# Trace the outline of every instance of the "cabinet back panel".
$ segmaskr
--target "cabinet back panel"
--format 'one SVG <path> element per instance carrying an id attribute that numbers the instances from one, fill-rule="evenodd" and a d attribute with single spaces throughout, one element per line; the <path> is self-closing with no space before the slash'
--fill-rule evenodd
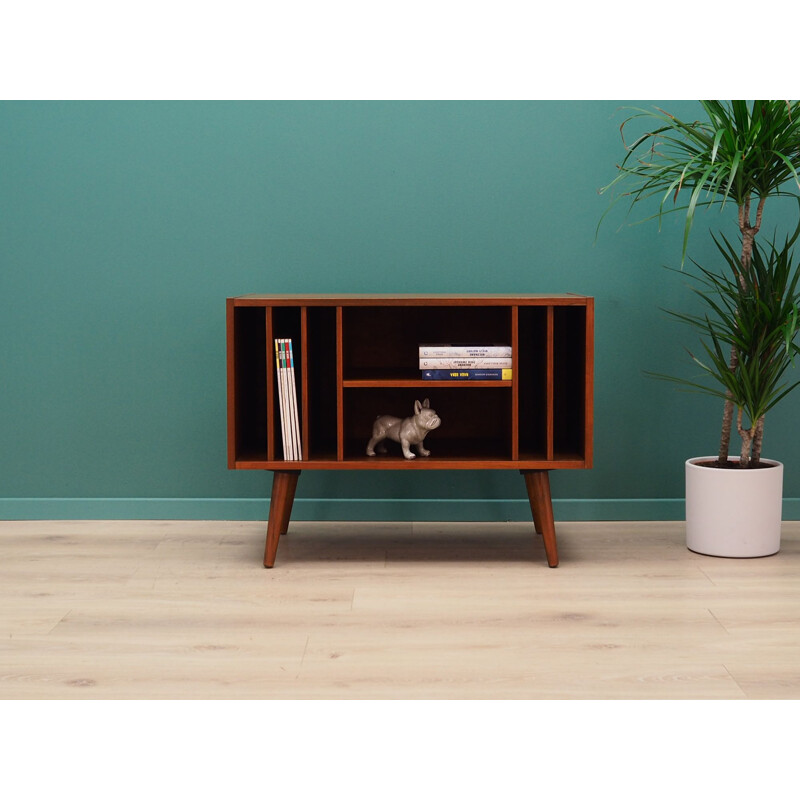
<path id="1" fill-rule="evenodd" d="M 542 453 L 546 452 L 547 436 L 547 307 L 524 307 L 519 309 L 518 368 L 519 402 L 520 413 L 519 426 L 519 444 L 521 453 Z"/>
<path id="2" fill-rule="evenodd" d="M 266 344 L 265 308 L 237 308 L 234 315 L 235 402 L 236 458 L 266 454 L 267 440 Z"/>
<path id="3" fill-rule="evenodd" d="M 309 418 L 309 437 L 308 450 L 310 458 L 335 456 L 337 448 L 337 419 L 336 328 L 335 307 L 310 307 L 307 312 L 308 316 L 308 396 L 306 405 Z"/>
<path id="4" fill-rule="evenodd" d="M 557 457 L 559 453 L 583 453 L 585 429 L 585 372 L 586 310 L 579 307 L 554 308 L 554 449 Z"/>

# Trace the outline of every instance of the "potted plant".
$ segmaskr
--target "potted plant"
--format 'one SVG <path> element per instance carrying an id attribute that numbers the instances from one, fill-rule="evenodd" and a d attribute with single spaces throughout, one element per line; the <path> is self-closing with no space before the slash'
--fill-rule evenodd
<path id="1" fill-rule="evenodd" d="M 795 341 L 800 315 L 800 269 L 794 261 L 792 247 L 800 232 L 800 227 L 780 246 L 755 244 L 748 273 L 743 273 L 736 250 L 723 238 L 723 244 L 714 239 L 726 269 L 718 273 L 699 267 L 696 292 L 705 307 L 704 314 L 668 313 L 696 330 L 703 339 L 704 356 L 690 356 L 710 383 L 658 375 L 731 403 L 735 410 L 735 425 L 741 439 L 741 453 L 722 464 L 713 456 L 686 461 L 686 484 L 687 546 L 693 551 L 710 555 L 749 557 L 775 554 L 780 548 L 783 464 L 760 457 L 764 415 L 800 383 L 786 383 L 786 373 L 800 349 Z M 731 367 L 728 352 L 736 352 L 736 365 Z"/>
<path id="2" fill-rule="evenodd" d="M 779 550 L 783 466 L 777 462 L 761 458 L 765 414 L 793 388 L 781 382 L 797 348 L 793 340 L 797 331 L 797 271 L 791 255 L 797 232 L 779 248 L 773 243 L 762 249 L 756 242 L 767 200 L 784 194 L 800 199 L 800 103 L 794 101 L 700 101 L 708 120 L 686 123 L 662 110 L 638 110 L 621 125 L 624 141 L 625 128 L 633 119 L 654 121 L 655 126 L 633 140 L 618 168 L 619 174 L 601 193 L 623 183 L 631 187 L 625 194 L 632 208 L 648 198 L 660 197 L 656 218 L 673 209 L 686 211 L 681 264 L 685 261 L 689 237 L 698 207 L 736 203 L 740 245 L 738 249 L 714 239 L 722 256 L 723 272 L 700 268 L 698 292 L 708 311 L 700 316 L 673 314 L 705 335 L 706 360 L 694 359 L 713 386 L 680 379 L 684 385 L 722 397 L 724 405 L 718 456 L 687 460 L 687 545 L 693 550 L 711 555 L 742 557 L 769 555 Z M 734 416 L 742 441 L 741 455 L 731 458 L 729 453 Z M 747 490 L 756 486 L 757 495 L 747 500 Z M 745 518 L 744 509 L 754 510 L 756 516 Z"/>

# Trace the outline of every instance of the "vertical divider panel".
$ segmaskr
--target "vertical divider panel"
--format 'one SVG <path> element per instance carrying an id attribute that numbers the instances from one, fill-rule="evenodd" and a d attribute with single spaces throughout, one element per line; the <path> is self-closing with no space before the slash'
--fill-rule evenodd
<path id="1" fill-rule="evenodd" d="M 337 394 L 336 400 L 337 410 L 337 461 L 344 461 L 344 413 L 343 380 L 343 310 L 342 306 L 336 306 L 336 372 Z"/>
<path id="2" fill-rule="evenodd" d="M 511 306 L 511 332 L 512 364 L 511 411 L 511 459 L 515 461 L 519 459 L 519 384 L 520 378 L 519 339 L 519 311 L 518 306 Z"/>
<path id="3" fill-rule="evenodd" d="M 267 416 L 267 461 L 275 460 L 275 438 L 276 412 L 274 400 L 275 390 L 275 367 L 273 332 L 273 307 L 266 306 L 265 330 L 266 342 L 266 381 L 267 389 L 266 394 Z"/>
<path id="4" fill-rule="evenodd" d="M 546 459 L 551 462 L 554 458 L 554 306 L 547 306 L 546 361 Z"/>
<path id="5" fill-rule="evenodd" d="M 308 376 L 309 372 L 308 357 L 309 350 L 308 333 L 308 314 L 306 306 L 302 306 L 300 311 L 301 339 L 300 347 L 301 357 L 301 395 L 302 399 L 301 412 L 301 443 L 303 455 L 307 461 L 310 457 L 311 450 L 310 433 L 310 409 L 311 401 Z"/>

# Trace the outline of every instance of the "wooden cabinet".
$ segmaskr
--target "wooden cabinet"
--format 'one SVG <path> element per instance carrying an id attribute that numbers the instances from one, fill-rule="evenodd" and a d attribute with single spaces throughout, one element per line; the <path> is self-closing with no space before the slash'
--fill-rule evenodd
<path id="1" fill-rule="evenodd" d="M 558 564 L 549 487 L 549 469 L 589 469 L 592 464 L 594 299 L 577 295 L 253 295 L 227 299 L 228 413 L 228 466 L 232 469 L 258 469 L 274 471 L 264 566 L 273 566 L 280 534 L 286 532 L 298 476 L 304 469 L 514 469 L 523 472 L 537 532 L 542 533 L 549 566 Z M 509 344 L 512 349 L 512 372 L 510 380 L 423 380 L 419 365 L 420 343 Z M 443 423 L 424 440 L 432 455 L 406 460 L 397 445 L 384 455 L 368 456 L 365 451 L 376 415 L 411 416 L 415 401 L 429 398 Z M 303 460 L 287 461 L 283 456 L 274 346 L 275 338 L 291 338 L 293 345 Z"/>

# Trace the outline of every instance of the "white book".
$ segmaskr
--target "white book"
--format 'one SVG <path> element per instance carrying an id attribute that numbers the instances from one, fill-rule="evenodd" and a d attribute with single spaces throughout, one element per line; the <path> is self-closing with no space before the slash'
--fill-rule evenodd
<path id="1" fill-rule="evenodd" d="M 463 369 L 486 368 L 512 368 L 512 357 L 476 357 L 466 358 L 426 357 L 419 359 L 419 365 L 420 369 Z"/>
<path id="2" fill-rule="evenodd" d="M 288 359 L 287 365 L 289 378 L 290 412 L 292 440 L 294 459 L 298 460 L 302 460 L 302 449 L 300 432 L 299 417 L 300 417 L 297 398 L 296 378 L 292 343 L 292 339 L 287 339 L 286 344 Z"/>
<path id="3" fill-rule="evenodd" d="M 485 358 L 489 357 L 498 358 L 510 358 L 512 354 L 511 345 L 493 344 L 420 344 L 419 349 L 419 358 Z"/>
<path id="4" fill-rule="evenodd" d="M 281 421 L 281 428 L 283 452 L 284 460 L 291 460 L 290 441 L 288 433 L 288 396 L 286 382 L 286 370 L 284 364 L 284 357 L 281 339 L 275 339 L 276 366 L 276 370 L 278 385 L 279 409 Z"/>
<path id="5" fill-rule="evenodd" d="M 287 339 L 282 339 L 281 344 L 283 359 L 282 363 L 284 374 L 285 399 L 287 415 L 287 433 L 289 456 L 289 460 L 295 460 L 296 457 L 294 447 L 293 425 L 292 414 L 291 389 L 291 382 L 288 357 Z"/>

